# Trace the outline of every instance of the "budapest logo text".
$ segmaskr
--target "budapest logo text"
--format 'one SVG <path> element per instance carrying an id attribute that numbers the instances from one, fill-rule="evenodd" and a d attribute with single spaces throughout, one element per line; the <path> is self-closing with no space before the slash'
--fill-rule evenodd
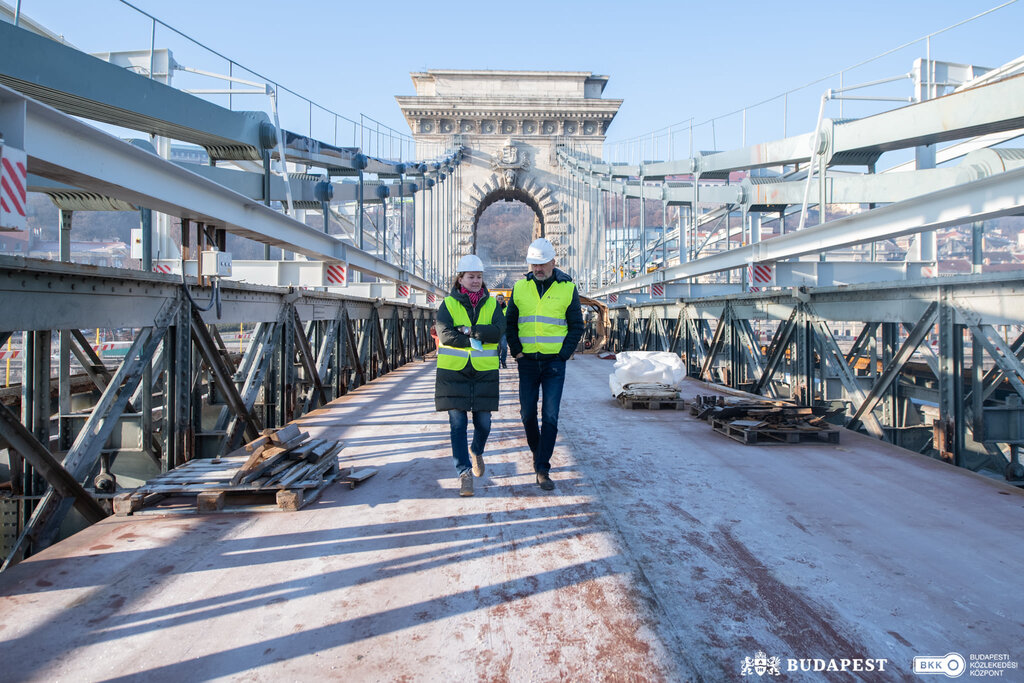
<path id="1" fill-rule="evenodd" d="M 758 651 L 754 657 L 745 657 L 741 672 L 742 676 L 758 675 L 780 676 L 783 670 L 787 672 L 884 672 L 888 659 L 845 658 L 835 659 L 811 658 L 786 658 L 784 667 L 782 660 L 778 657 L 769 657 L 764 651 Z"/>

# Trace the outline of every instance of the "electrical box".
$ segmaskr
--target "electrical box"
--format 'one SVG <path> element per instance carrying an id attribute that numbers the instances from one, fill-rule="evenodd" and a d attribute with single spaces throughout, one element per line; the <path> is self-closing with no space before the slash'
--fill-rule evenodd
<path id="1" fill-rule="evenodd" d="M 130 258 L 135 259 L 143 259 L 142 238 L 142 231 L 141 227 L 136 229 L 131 229 L 131 235 Z"/>
<path id="2" fill-rule="evenodd" d="M 205 250 L 201 252 L 200 265 L 200 275 L 204 277 L 231 277 L 231 267 L 232 261 L 230 253 L 213 250 Z"/>

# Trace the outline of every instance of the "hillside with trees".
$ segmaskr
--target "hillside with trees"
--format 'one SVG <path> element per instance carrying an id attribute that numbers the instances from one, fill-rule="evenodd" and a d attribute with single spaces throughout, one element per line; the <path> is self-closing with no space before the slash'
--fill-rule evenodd
<path id="1" fill-rule="evenodd" d="M 536 216 L 532 209 L 524 203 L 516 201 L 510 202 L 499 201 L 487 207 L 479 219 L 477 229 L 477 252 L 485 261 L 502 262 L 506 261 L 523 262 L 528 246 L 532 240 L 533 228 Z"/>

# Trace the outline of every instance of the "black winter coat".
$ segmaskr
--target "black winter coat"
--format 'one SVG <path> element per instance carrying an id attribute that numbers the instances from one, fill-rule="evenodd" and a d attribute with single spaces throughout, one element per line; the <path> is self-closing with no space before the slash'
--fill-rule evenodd
<path id="1" fill-rule="evenodd" d="M 497 411 L 499 402 L 499 370 L 478 371 L 468 362 L 466 367 L 459 371 L 437 369 L 435 388 L 435 410 L 440 411 L 456 410 L 467 411 Z M 468 336 L 457 329 L 444 301 L 438 310 L 435 330 L 441 344 L 458 348 L 469 348 L 471 338 L 479 339 L 483 343 L 498 343 L 505 331 L 505 319 L 500 306 L 496 307 L 490 324 L 476 325 L 479 312 L 490 297 L 489 293 L 480 299 L 476 307 L 471 306 L 468 297 L 460 292 L 457 284 L 450 293 L 466 310 L 471 323 L 471 331 Z"/>

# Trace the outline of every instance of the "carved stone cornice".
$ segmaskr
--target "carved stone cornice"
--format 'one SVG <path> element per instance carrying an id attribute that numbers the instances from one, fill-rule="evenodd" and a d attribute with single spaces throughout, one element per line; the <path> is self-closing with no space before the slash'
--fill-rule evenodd
<path id="1" fill-rule="evenodd" d="M 573 136 L 596 137 L 604 136 L 614 115 L 591 113 L 584 115 L 561 115 L 543 114 L 536 116 L 488 116 L 465 112 L 426 110 L 410 110 L 405 112 L 406 118 L 415 135 L 460 135 L 505 136 Z"/>
<path id="2" fill-rule="evenodd" d="M 603 99 L 599 95 L 607 78 L 583 72 L 500 72 L 440 70 L 413 75 L 419 95 L 395 97 L 415 136 L 461 135 L 478 136 L 561 136 L 603 138 L 623 101 L 619 99 Z M 523 96 L 509 95 L 517 88 L 527 89 Z M 480 94 L 488 89 L 493 89 L 495 95 Z"/>

